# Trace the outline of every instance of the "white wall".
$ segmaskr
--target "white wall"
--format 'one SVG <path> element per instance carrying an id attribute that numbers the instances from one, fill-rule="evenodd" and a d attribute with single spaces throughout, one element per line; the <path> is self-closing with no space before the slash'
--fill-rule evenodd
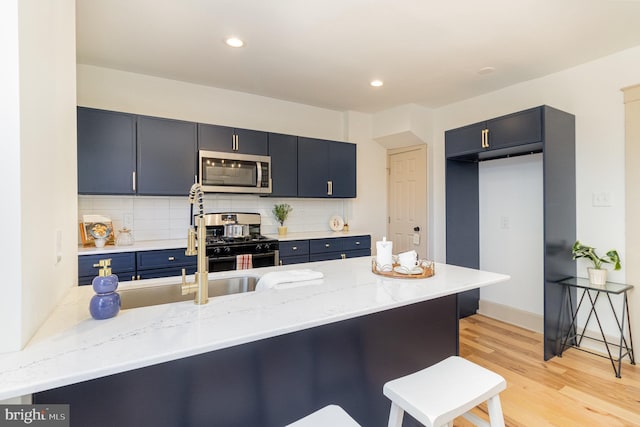
<path id="1" fill-rule="evenodd" d="M 347 140 L 357 143 L 357 198 L 351 202 L 351 206 L 347 206 L 350 230 L 370 230 L 372 239 L 372 246 L 386 234 L 387 216 L 387 198 L 386 149 L 372 138 L 371 132 L 372 126 L 372 119 L 371 115 L 350 111 L 347 116 Z"/>
<path id="2" fill-rule="evenodd" d="M 434 153 L 436 159 L 431 169 L 434 190 L 431 194 L 435 227 L 435 259 L 445 260 L 445 210 L 444 199 L 445 189 L 444 166 L 444 131 L 452 128 L 536 106 L 546 104 L 574 114 L 576 118 L 577 206 L 577 237 L 585 243 L 602 249 L 617 248 L 624 262 L 634 262 L 625 258 L 624 201 L 624 113 L 621 88 L 635 84 L 640 80 L 640 46 L 589 63 L 548 76 L 509 87 L 489 94 L 446 106 L 437 110 L 434 139 Z M 611 207 L 592 207 L 592 192 L 610 191 L 612 203 Z M 622 271 L 610 273 L 611 281 L 625 281 L 624 265 Z M 586 264 L 578 263 L 578 273 L 584 276 Z M 607 331 L 613 331 L 612 323 L 608 322 Z"/>
<path id="3" fill-rule="evenodd" d="M 20 173 L 19 62 L 18 35 L 18 0 L 7 0 L 0 3 L 0 49 L 3 53 L 3 65 L 0 69 L 0 106 L 0 133 L 3 139 L 3 161 L 0 170 L 0 181 L 12 184 L 3 186 L 2 195 L 6 204 L 15 208 L 2 210 L 3 236 L 0 240 L 0 256 L 2 268 L 4 272 L 2 298 L 0 298 L 0 322 L 2 332 L 0 336 L 0 352 L 14 350 L 21 346 L 21 282 L 22 270 L 15 267 L 21 265 L 21 248 Z"/>
<path id="4" fill-rule="evenodd" d="M 3 1 L 0 11 L 2 18 L 2 54 L 9 58 L 2 72 L 3 95 L 1 100 L 3 123 L 4 154 L 3 176 L 5 184 L 2 193 L 9 208 L 5 210 L 4 232 L 2 242 L 4 280 L 0 319 L 2 326 L 0 351 L 16 350 L 22 347 L 44 321 L 66 291 L 73 285 L 77 272 L 75 215 L 76 209 L 76 170 L 68 166 L 75 163 L 75 1 L 63 0 L 54 3 L 43 3 L 36 0 Z M 59 250 L 56 246 L 57 235 L 61 236 Z"/>
<path id="5" fill-rule="evenodd" d="M 481 247 L 480 256 L 480 269 L 508 274 L 513 278 L 504 283 L 480 289 L 480 299 L 543 316 L 543 284 L 544 277 L 543 179 L 542 154 L 532 155 L 486 161 L 479 164 L 479 225 Z"/>
<path id="6" fill-rule="evenodd" d="M 86 65 L 77 64 L 77 104 L 83 106 L 198 122 L 240 127 L 251 129 L 344 141 L 344 116 L 342 112 L 309 106 L 250 94 L 145 75 Z"/>

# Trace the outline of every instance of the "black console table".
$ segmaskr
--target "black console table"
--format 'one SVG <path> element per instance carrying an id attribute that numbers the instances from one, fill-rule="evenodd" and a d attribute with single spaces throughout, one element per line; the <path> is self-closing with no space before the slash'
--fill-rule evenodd
<path id="1" fill-rule="evenodd" d="M 594 340 L 604 344 L 616 377 L 621 378 L 621 362 L 624 357 L 628 357 L 631 363 L 635 365 L 633 345 L 629 320 L 629 312 L 627 291 L 634 287 L 631 285 L 608 282 L 602 286 L 590 284 L 589 279 L 572 277 L 558 282 L 561 285 L 565 287 L 564 302 L 561 307 L 561 318 L 564 318 L 566 309 L 570 318 L 570 325 L 567 334 L 562 338 L 558 356 L 561 357 L 564 350 L 570 347 L 574 347 L 580 350 L 606 358 L 608 356 L 584 349 L 580 346 L 584 338 Z M 606 297 L 619 329 L 619 343 L 615 343 L 608 341 L 604 333 L 596 307 L 596 303 L 603 293 Z M 586 300 L 590 305 L 589 313 L 581 333 L 577 332 L 577 318 L 580 308 Z M 585 336 L 585 332 L 592 318 L 596 321 L 602 339 Z M 619 295 L 623 295 L 621 315 L 618 316 L 610 295 Z M 582 291 L 576 306 L 572 296 L 571 287 Z M 614 356 L 611 346 L 618 349 L 617 360 Z M 625 335 L 625 327 L 627 332 Z"/>

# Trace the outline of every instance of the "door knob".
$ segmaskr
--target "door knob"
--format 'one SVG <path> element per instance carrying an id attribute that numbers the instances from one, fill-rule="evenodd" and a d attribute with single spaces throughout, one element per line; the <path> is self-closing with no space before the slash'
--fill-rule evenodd
<path id="1" fill-rule="evenodd" d="M 418 226 L 414 227 L 413 230 L 414 232 L 418 232 L 420 231 L 420 227 Z"/>

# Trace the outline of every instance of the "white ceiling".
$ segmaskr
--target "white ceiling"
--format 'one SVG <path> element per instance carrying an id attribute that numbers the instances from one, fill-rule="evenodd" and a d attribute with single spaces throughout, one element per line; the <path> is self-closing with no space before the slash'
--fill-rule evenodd
<path id="1" fill-rule="evenodd" d="M 333 109 L 373 112 L 408 103 L 437 107 L 561 70 L 640 44 L 640 1 L 594 0 L 200 0 L 77 0 L 77 62 L 157 76 L 239 91 Z M 242 38 L 246 44 L 242 49 L 230 49 L 222 41 L 231 34 Z M 367 84 L 374 77 L 385 81 L 383 88 L 372 88 Z M 479 69 L 490 66 L 497 70 L 488 74 L 478 74 Z"/>

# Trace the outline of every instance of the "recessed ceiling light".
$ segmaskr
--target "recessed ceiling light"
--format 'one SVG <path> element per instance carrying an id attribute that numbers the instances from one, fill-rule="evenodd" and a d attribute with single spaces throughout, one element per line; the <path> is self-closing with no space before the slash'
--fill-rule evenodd
<path id="1" fill-rule="evenodd" d="M 484 67 L 478 70 L 478 74 L 482 75 L 487 74 L 489 74 L 495 71 L 496 70 L 494 67 L 486 66 L 488 67 Z"/>
<path id="2" fill-rule="evenodd" d="M 374 80 L 370 82 L 370 85 L 373 87 L 379 87 L 383 86 L 383 81 L 379 80 Z"/>
<path id="3" fill-rule="evenodd" d="M 241 39 L 234 37 L 230 37 L 225 40 L 225 42 L 228 46 L 237 48 L 242 47 L 243 47 L 244 43 Z"/>

